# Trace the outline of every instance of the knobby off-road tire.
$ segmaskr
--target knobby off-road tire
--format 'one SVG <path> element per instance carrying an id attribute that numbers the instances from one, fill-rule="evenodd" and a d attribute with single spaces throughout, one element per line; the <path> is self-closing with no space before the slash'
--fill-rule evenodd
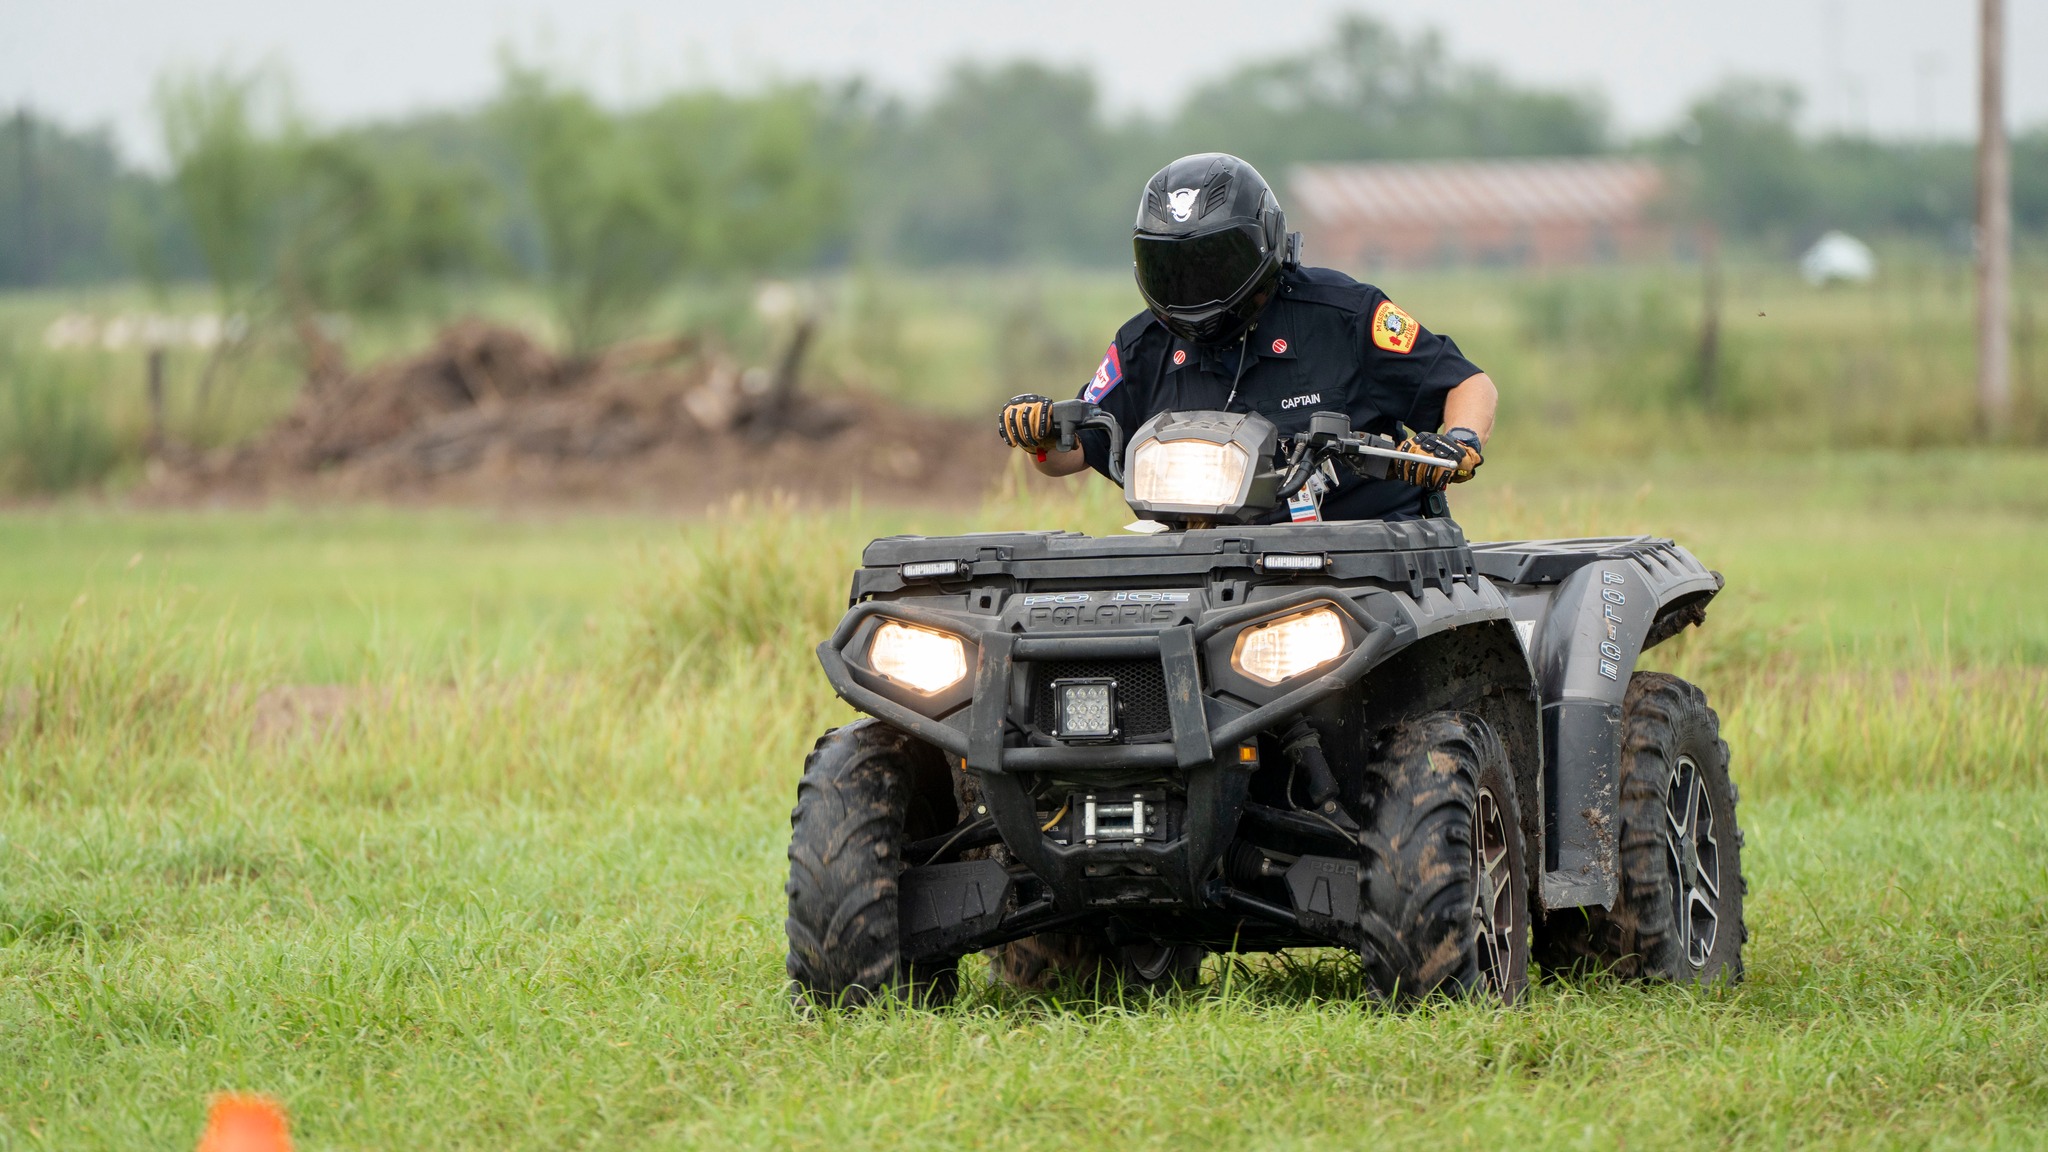
<path id="1" fill-rule="evenodd" d="M 1365 777 L 1370 819 L 1362 840 L 1361 881 L 1367 942 L 1362 952 L 1369 980 L 1379 993 L 1393 1000 L 1407 1001 L 1439 993 L 1516 1004 L 1526 990 L 1529 958 L 1528 884 L 1514 776 L 1502 745 L 1489 726 L 1476 716 L 1445 712 L 1414 718 L 1383 733 Z"/>
<path id="2" fill-rule="evenodd" d="M 1042 933 L 987 950 L 993 976 L 1004 983 L 1023 990 L 1046 990 L 1065 980 L 1099 992 L 1112 992 L 1118 988 L 1155 991 L 1197 986 L 1206 950 L 1199 946 L 1150 943 L 1112 945 L 1105 935 L 1090 933 Z"/>
<path id="3" fill-rule="evenodd" d="M 1620 890 L 1612 909 L 1563 910 L 1548 917 L 1538 933 L 1538 963 L 1549 972 L 1609 972 L 1625 978 L 1686 983 L 1735 982 L 1743 976 L 1742 948 L 1748 936 L 1742 910 L 1746 886 L 1739 864 L 1743 838 L 1736 816 L 1737 791 L 1728 772 L 1728 746 L 1720 739 L 1718 717 L 1699 688 L 1674 676 L 1645 672 L 1632 675 L 1624 700 L 1619 813 Z"/>
<path id="4" fill-rule="evenodd" d="M 895 728 L 869 718 L 824 734 L 807 758 L 791 820 L 786 930 L 789 944 L 786 966 L 798 1004 L 855 1007 L 889 995 L 923 1007 L 949 1004 L 958 992 L 958 958 L 924 963 L 913 970 L 902 957 L 899 929 L 898 877 L 904 867 L 900 851 L 906 840 L 950 827 L 953 814 L 925 812 L 913 786 L 915 772 L 933 751 Z"/>

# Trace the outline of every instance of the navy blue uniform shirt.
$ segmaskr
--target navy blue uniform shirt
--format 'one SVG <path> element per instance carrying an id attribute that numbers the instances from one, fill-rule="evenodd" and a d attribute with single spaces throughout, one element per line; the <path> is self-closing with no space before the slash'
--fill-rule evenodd
<path id="1" fill-rule="evenodd" d="M 1172 335 L 1148 310 L 1122 326 L 1095 375 L 1080 394 L 1117 418 L 1127 437 L 1160 411 L 1225 410 L 1243 347 L 1247 361 L 1228 411 L 1257 411 L 1275 424 L 1283 436 L 1305 431 L 1316 411 L 1346 412 L 1353 428 L 1401 439 L 1401 426 L 1434 432 L 1442 424 L 1446 394 L 1480 370 L 1463 356 L 1450 338 L 1425 330 L 1376 288 L 1330 269 L 1300 268 L 1283 272 L 1278 289 L 1241 345 L 1201 346 Z M 1327 520 L 1402 520 L 1422 517 L 1424 489 L 1394 481 L 1366 479 L 1339 467 L 1339 486 L 1323 498 L 1322 515 Z M 1107 475 L 1107 436 L 1090 428 L 1081 435 L 1088 465 Z M 1272 518 L 1286 519 L 1284 506 Z"/>

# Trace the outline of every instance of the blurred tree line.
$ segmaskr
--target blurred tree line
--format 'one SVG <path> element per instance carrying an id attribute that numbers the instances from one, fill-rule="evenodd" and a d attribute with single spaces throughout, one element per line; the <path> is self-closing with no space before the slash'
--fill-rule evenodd
<path id="1" fill-rule="evenodd" d="M 1646 152 L 1671 164 L 1692 210 L 1735 238 L 1790 247 L 1831 226 L 1865 234 L 1966 239 L 1972 207 L 1971 146 L 1801 135 L 1796 91 L 1762 81 L 1734 81 L 1703 97 L 1673 130 L 1649 140 L 1618 141 L 1599 100 L 1587 94 L 1531 88 L 1451 57 L 1436 34 L 1404 36 L 1365 16 L 1347 17 L 1314 49 L 1247 65 L 1196 88 L 1169 116 L 1119 119 L 1106 114 L 1089 74 L 1039 64 L 961 65 L 931 100 L 915 105 L 859 85 L 785 84 L 750 92 L 689 91 L 621 110 L 542 72 L 509 64 L 499 94 L 480 108 L 318 131 L 293 112 L 283 77 L 223 71 L 166 78 L 157 100 L 170 171 L 156 176 L 126 165 L 104 133 L 68 131 L 23 109 L 0 123 L 0 287 L 88 283 L 135 275 L 152 284 L 207 279 L 229 311 L 262 296 L 298 315 L 422 308 L 454 282 L 521 276 L 543 286 L 572 342 L 585 348 L 612 337 L 673 280 L 866 262 L 912 265 L 1121 262 L 1136 188 L 1158 166 L 1184 151 L 1230 150 L 1248 157 L 1278 182 L 1297 161 Z M 2023 231 L 2048 232 L 2048 127 L 2015 138 L 2015 221 Z"/>

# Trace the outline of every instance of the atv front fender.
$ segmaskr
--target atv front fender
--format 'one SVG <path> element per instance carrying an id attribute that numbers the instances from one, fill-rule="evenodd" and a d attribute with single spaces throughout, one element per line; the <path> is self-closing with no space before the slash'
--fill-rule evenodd
<path id="1" fill-rule="evenodd" d="M 1702 618 L 1704 604 L 1720 591 L 1724 581 L 1683 548 L 1667 540 L 1636 538 L 1619 540 L 1574 540 L 1474 546 L 1479 566 L 1509 594 L 1518 631 L 1524 636 L 1541 697 L 1546 808 L 1545 865 L 1539 891 L 1544 908 L 1611 906 L 1619 885 L 1616 811 L 1623 698 L 1641 652 Z"/>

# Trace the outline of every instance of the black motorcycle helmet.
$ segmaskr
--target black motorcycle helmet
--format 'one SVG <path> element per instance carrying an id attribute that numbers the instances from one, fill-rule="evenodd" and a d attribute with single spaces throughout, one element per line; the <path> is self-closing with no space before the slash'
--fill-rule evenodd
<path id="1" fill-rule="evenodd" d="M 1201 344 L 1228 343 L 1245 333 L 1271 294 L 1284 264 L 1290 264 L 1293 239 L 1286 233 L 1284 215 L 1266 180 L 1249 163 L 1228 154 L 1204 153 L 1177 159 L 1148 180 L 1134 227 L 1134 266 L 1137 285 L 1150 310 L 1172 333 Z"/>

